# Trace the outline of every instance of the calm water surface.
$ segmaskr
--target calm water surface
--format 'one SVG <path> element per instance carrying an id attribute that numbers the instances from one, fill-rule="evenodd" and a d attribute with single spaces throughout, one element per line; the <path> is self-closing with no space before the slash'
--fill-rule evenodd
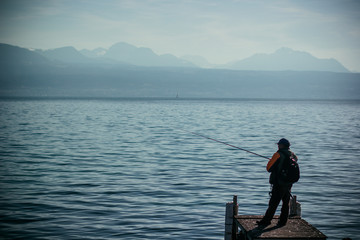
<path id="1" fill-rule="evenodd" d="M 225 204 L 238 194 L 240 214 L 264 214 L 269 198 L 268 174 L 265 169 L 267 160 L 191 134 L 183 130 L 192 131 L 227 142 L 270 157 L 276 150 L 276 141 L 284 136 L 292 142 L 292 150 L 297 153 L 302 173 L 300 181 L 292 188 L 302 205 L 302 217 L 318 228 L 331 239 L 356 238 L 360 235 L 360 101 L 251 101 L 229 100 L 106 100 L 42 99 L 2 99 L 0 103 L 0 223 L 1 239 L 223 239 Z"/>

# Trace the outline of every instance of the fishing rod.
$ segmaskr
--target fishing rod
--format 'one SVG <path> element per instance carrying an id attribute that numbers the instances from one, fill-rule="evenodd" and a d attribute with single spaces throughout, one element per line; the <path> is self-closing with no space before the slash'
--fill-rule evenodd
<path id="1" fill-rule="evenodd" d="M 185 131 L 194 135 L 204 138 L 220 143 L 237 149 L 244 151 L 257 156 L 264 158 L 269 160 L 269 158 L 265 156 L 261 155 L 251 151 L 247 150 L 246 149 L 235 146 L 222 141 L 217 140 L 194 132 L 191 132 L 186 130 L 182 130 Z"/>

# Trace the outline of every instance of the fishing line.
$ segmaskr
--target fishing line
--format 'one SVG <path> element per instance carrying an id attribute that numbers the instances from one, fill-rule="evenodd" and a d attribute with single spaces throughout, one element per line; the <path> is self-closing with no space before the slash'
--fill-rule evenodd
<path id="1" fill-rule="evenodd" d="M 269 160 L 269 158 L 265 156 L 261 155 L 251 151 L 247 150 L 246 149 L 235 146 L 222 141 L 208 137 L 194 132 L 186 131 L 188 130 L 182 130 L 184 131 L 200 137 L 208 139 L 225 145 L 241 150 L 257 156 L 264 158 Z"/>

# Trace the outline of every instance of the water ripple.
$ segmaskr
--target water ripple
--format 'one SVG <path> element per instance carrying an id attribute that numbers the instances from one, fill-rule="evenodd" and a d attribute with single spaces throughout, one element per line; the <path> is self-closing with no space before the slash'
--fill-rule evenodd
<path id="1" fill-rule="evenodd" d="M 265 160 L 238 150 L 189 134 L 181 129 L 197 132 L 270 157 L 276 149 L 275 141 L 284 136 L 290 139 L 300 161 L 302 177 L 293 189 L 302 205 L 303 217 L 333 239 L 360 236 L 360 186 L 359 168 L 360 146 L 359 102 L 299 101 L 290 102 L 268 101 L 188 101 L 154 100 L 145 101 L 59 100 L 34 100 L 8 101 L 0 101 L 0 225 L 3 239 L 219 239 L 223 239 L 225 203 L 232 200 L 232 195 L 238 194 L 241 214 L 263 214 L 267 208 L 269 187 Z"/>

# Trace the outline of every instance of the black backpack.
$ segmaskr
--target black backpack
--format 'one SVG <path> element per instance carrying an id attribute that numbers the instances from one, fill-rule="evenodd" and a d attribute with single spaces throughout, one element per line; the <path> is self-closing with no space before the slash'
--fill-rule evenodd
<path id="1" fill-rule="evenodd" d="M 278 178 L 277 178 L 280 185 L 289 185 L 298 182 L 298 181 L 300 177 L 300 172 L 299 165 L 298 165 L 296 157 L 290 152 L 292 154 L 286 154 L 283 152 L 279 152 L 283 157 L 281 162 L 280 163 L 278 173 Z"/>

